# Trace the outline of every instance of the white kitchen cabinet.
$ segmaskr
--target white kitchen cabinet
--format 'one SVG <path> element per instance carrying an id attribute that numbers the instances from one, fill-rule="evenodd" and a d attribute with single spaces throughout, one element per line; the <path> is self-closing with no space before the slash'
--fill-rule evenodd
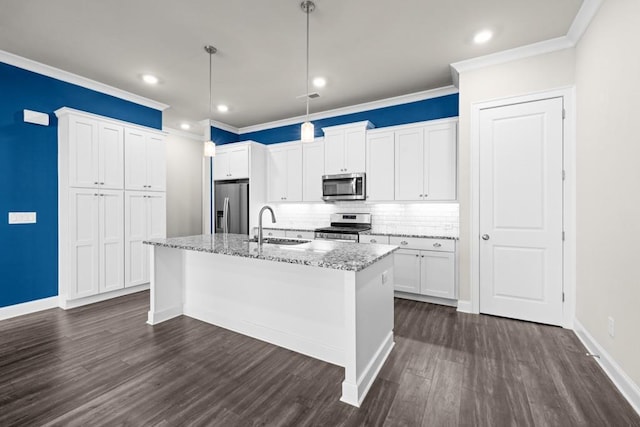
<path id="1" fill-rule="evenodd" d="M 394 289 L 400 292 L 452 300 L 456 299 L 456 278 L 455 241 L 448 239 L 424 238 L 411 238 L 391 236 L 388 243 L 401 247 L 394 253 L 395 263 L 394 276 L 395 280 Z"/>
<path id="2" fill-rule="evenodd" d="M 394 149 L 395 134 L 392 130 L 383 132 L 374 131 L 367 134 L 366 163 L 366 184 L 367 188 L 366 199 L 369 201 L 394 201 L 394 163 L 395 147 Z"/>
<path id="3" fill-rule="evenodd" d="M 125 189 L 132 190 L 166 191 L 166 145 L 163 135 L 134 128 L 125 128 Z"/>
<path id="4" fill-rule="evenodd" d="M 323 201 L 322 196 L 322 177 L 325 173 L 324 168 L 325 161 L 324 160 L 325 153 L 324 138 L 317 138 L 314 142 L 308 143 L 303 143 L 302 147 L 303 153 L 303 201 L 310 202 L 319 202 Z"/>
<path id="5" fill-rule="evenodd" d="M 420 251 L 408 249 L 398 249 L 394 254 L 394 289 L 397 291 L 419 294 L 421 289 L 421 264 Z"/>
<path id="6" fill-rule="evenodd" d="M 123 263 L 124 259 L 123 226 L 123 200 L 122 191 L 112 190 L 71 188 L 68 193 L 69 207 L 69 216 L 63 219 L 70 223 L 68 241 L 68 247 L 63 249 L 70 255 L 64 259 L 69 263 L 63 267 L 70 272 L 66 290 L 66 298 L 73 299 L 91 296 L 102 292 L 106 292 L 123 288 L 124 284 L 124 274 Z"/>
<path id="7" fill-rule="evenodd" d="M 65 125 L 68 130 L 69 176 L 69 186 L 75 187 L 88 188 L 122 189 L 124 177 L 124 149 L 123 126 L 83 116 L 69 116 L 68 121 Z"/>
<path id="8" fill-rule="evenodd" d="M 166 162 L 164 134 L 159 131 L 64 107 L 55 112 L 59 120 L 58 127 L 58 285 L 59 305 L 64 308 L 70 308 L 126 294 L 137 289 L 128 290 L 125 286 L 125 229 L 132 224 L 125 223 L 125 187 L 132 187 L 147 191 L 138 191 L 162 200 L 161 207 L 156 208 L 153 223 L 161 223 L 149 237 L 165 237 L 165 192 Z M 140 260 L 140 270 L 148 265 L 148 260 Z"/>
<path id="9" fill-rule="evenodd" d="M 289 230 L 285 230 L 285 237 L 295 239 L 304 239 L 313 240 L 315 237 L 315 233 L 312 231 L 301 231 Z"/>
<path id="10" fill-rule="evenodd" d="M 269 201 L 274 202 L 297 202 L 302 201 L 303 179 L 303 173 L 302 169 L 303 159 L 302 146 L 298 143 L 286 143 L 275 146 L 269 148 L 267 173 L 269 178 L 267 192 Z"/>
<path id="11" fill-rule="evenodd" d="M 223 180 L 242 179 L 249 178 L 249 146 L 245 144 L 240 145 L 234 144 L 230 144 L 217 147 L 214 159 L 214 180 Z"/>
<path id="12" fill-rule="evenodd" d="M 457 124 L 453 121 L 447 121 L 428 125 L 411 127 L 395 131 L 395 199 L 403 201 L 451 201 L 456 200 L 457 150 Z"/>
<path id="13" fill-rule="evenodd" d="M 149 265 L 150 247 L 142 243 L 146 240 L 166 237 L 166 198 L 165 193 L 148 191 L 125 191 L 125 221 L 124 280 L 124 286 L 129 287 L 148 283 L 150 279 Z"/>
<path id="14" fill-rule="evenodd" d="M 280 229 L 271 229 L 263 228 L 263 237 L 286 237 L 286 230 Z M 256 229 L 255 235 L 257 235 L 257 231 Z"/>
<path id="15" fill-rule="evenodd" d="M 356 173 L 365 171 L 366 167 L 366 134 L 367 130 L 373 127 L 372 122 L 367 121 L 323 128 L 325 145 L 325 162 L 324 166 L 325 174 L 333 174 Z"/>

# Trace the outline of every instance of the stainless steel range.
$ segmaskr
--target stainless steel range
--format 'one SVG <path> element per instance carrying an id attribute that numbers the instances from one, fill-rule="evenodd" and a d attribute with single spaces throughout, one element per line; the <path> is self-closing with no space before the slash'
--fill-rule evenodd
<path id="1" fill-rule="evenodd" d="M 353 213 L 339 213 L 330 215 L 331 226 L 329 227 L 315 229 L 315 239 L 319 239 L 348 242 L 359 242 L 359 234 L 371 229 L 371 214 Z"/>

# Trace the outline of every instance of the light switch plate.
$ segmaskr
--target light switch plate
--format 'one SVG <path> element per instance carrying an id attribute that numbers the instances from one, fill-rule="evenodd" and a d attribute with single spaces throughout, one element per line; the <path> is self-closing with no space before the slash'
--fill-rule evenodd
<path id="1" fill-rule="evenodd" d="M 8 220 L 9 224 L 27 224 L 36 223 L 36 212 L 9 212 L 8 216 Z"/>

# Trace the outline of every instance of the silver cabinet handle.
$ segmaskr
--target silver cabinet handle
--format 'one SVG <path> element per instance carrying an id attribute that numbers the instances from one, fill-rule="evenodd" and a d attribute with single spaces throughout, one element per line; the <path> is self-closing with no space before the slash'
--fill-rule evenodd
<path id="1" fill-rule="evenodd" d="M 485 241 L 490 239 L 490 236 L 487 234 L 483 234 L 482 237 L 483 241 L 484 239 Z"/>
<path id="2" fill-rule="evenodd" d="M 94 185 L 98 185 L 100 183 L 98 182 L 94 182 Z"/>
<path id="3" fill-rule="evenodd" d="M 440 243 L 437 242 L 432 245 L 437 248 L 438 248 L 442 246 Z"/>
<path id="4" fill-rule="evenodd" d="M 267 233 L 268 236 L 272 236 L 273 234 L 270 232 Z"/>
<path id="5" fill-rule="evenodd" d="M 408 245 L 408 242 L 404 241 L 401 241 L 400 244 L 403 245 Z"/>
<path id="6" fill-rule="evenodd" d="M 96 196 L 100 196 L 99 195 L 98 193 L 94 193 L 94 197 Z"/>
<path id="7" fill-rule="evenodd" d="M 104 182 L 100 182 L 100 185 L 104 185 L 105 183 Z"/>
<path id="8" fill-rule="evenodd" d="M 375 239 L 370 239 L 370 243 L 377 243 L 377 240 Z"/>
<path id="9" fill-rule="evenodd" d="M 423 196 L 423 194 L 421 194 L 418 196 L 422 198 Z"/>
<path id="10" fill-rule="evenodd" d="M 302 238 L 302 236 L 303 235 L 299 234 L 298 233 L 297 238 Z"/>
<path id="11" fill-rule="evenodd" d="M 416 254 L 415 257 L 419 257 L 419 254 Z"/>

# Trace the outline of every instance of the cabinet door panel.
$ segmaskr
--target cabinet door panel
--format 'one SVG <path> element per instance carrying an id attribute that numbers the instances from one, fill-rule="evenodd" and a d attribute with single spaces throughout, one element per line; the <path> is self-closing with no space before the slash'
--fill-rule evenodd
<path id="1" fill-rule="evenodd" d="M 307 201 L 318 202 L 322 201 L 322 177 L 324 174 L 324 141 L 320 140 L 312 143 L 305 143 L 303 146 L 303 201 Z"/>
<path id="2" fill-rule="evenodd" d="M 124 144 L 123 127 L 111 124 L 100 123 L 99 128 L 99 152 L 100 156 L 99 167 L 99 182 L 103 183 L 99 188 L 116 189 L 122 189 L 124 184 Z"/>
<path id="3" fill-rule="evenodd" d="M 329 134 L 324 136 L 325 146 L 325 172 L 327 175 L 344 173 L 344 133 L 339 133 L 335 134 Z"/>
<path id="4" fill-rule="evenodd" d="M 363 130 L 346 130 L 344 140 L 345 148 L 344 153 L 345 156 L 344 165 L 346 173 L 360 173 L 365 171 L 366 165 L 365 157 L 366 143 L 366 132 Z"/>
<path id="5" fill-rule="evenodd" d="M 147 180 L 146 184 L 148 185 L 147 189 L 154 191 L 166 191 L 166 143 L 162 137 L 149 135 L 147 138 Z"/>
<path id="6" fill-rule="evenodd" d="M 160 194 L 156 193 L 150 193 L 147 197 L 146 201 L 147 219 L 147 234 L 145 240 L 166 237 L 166 198 L 164 193 Z M 148 245 L 144 245 L 143 252 L 143 261 L 144 281 L 149 283 L 150 277 L 150 272 L 149 268 L 150 264 L 150 249 Z"/>
<path id="7" fill-rule="evenodd" d="M 272 202 L 282 202 L 286 196 L 287 188 L 287 151 L 281 147 L 270 151 L 269 155 L 268 172 L 269 177 L 268 182 L 268 200 Z"/>
<path id="8" fill-rule="evenodd" d="M 420 293 L 436 297 L 452 299 L 456 298 L 455 285 L 455 258 L 454 253 L 446 252 L 421 251 L 421 256 L 422 264 L 421 273 L 422 279 Z"/>
<path id="9" fill-rule="evenodd" d="M 394 132 L 386 132 L 384 133 L 377 133 L 369 136 L 367 140 L 367 165 L 366 169 L 367 195 L 367 200 L 372 201 L 394 201 L 394 181 L 395 177 L 394 170 L 394 158 L 395 154 L 394 143 Z"/>
<path id="10" fill-rule="evenodd" d="M 229 170 L 230 178 L 237 179 L 250 177 L 249 176 L 248 146 L 241 147 L 236 147 L 232 149 L 229 153 Z"/>
<path id="11" fill-rule="evenodd" d="M 457 148 L 456 123 L 449 123 L 451 124 L 439 125 L 425 128 L 425 161 L 426 169 L 425 173 L 424 190 L 427 195 L 424 199 L 437 201 L 444 200 L 456 200 Z"/>
<path id="12" fill-rule="evenodd" d="M 73 187 L 97 187 L 99 180 L 99 166 L 98 121 L 76 117 L 71 117 L 69 124 L 69 185 Z"/>
<path id="13" fill-rule="evenodd" d="M 230 154 L 229 152 L 218 149 L 216 155 L 213 159 L 213 170 L 214 180 L 221 180 L 230 179 L 229 174 L 229 160 Z"/>
<path id="14" fill-rule="evenodd" d="M 287 149 L 287 166 L 286 189 L 286 201 L 291 202 L 302 201 L 302 189 L 303 185 L 302 183 L 303 179 L 302 162 L 302 147 L 298 145 Z"/>
<path id="15" fill-rule="evenodd" d="M 69 299 L 79 298 L 97 294 L 99 290 L 99 268 L 100 262 L 99 249 L 99 198 L 95 190 L 71 190 L 69 196 L 69 234 L 70 268 L 69 282 L 67 286 Z"/>
<path id="16" fill-rule="evenodd" d="M 106 191 L 101 191 L 100 202 L 100 291 L 103 292 L 124 288 L 124 237 L 123 196 L 122 191 L 108 190 Z"/>
<path id="17" fill-rule="evenodd" d="M 412 293 L 420 293 L 420 260 L 419 251 L 404 249 L 399 249 L 394 254 L 394 288 L 396 291 L 400 291 Z"/>
<path id="18" fill-rule="evenodd" d="M 144 132 L 128 129 L 125 132 L 125 188 L 129 190 L 146 190 L 147 181 L 147 161 L 146 140 Z"/>
<path id="19" fill-rule="evenodd" d="M 125 192 L 125 286 L 133 286 L 145 283 L 145 246 L 142 242 L 146 239 L 147 231 L 146 192 Z"/>
<path id="20" fill-rule="evenodd" d="M 424 178 L 424 157 L 423 128 L 418 128 L 395 132 L 395 200 L 422 200 Z"/>

